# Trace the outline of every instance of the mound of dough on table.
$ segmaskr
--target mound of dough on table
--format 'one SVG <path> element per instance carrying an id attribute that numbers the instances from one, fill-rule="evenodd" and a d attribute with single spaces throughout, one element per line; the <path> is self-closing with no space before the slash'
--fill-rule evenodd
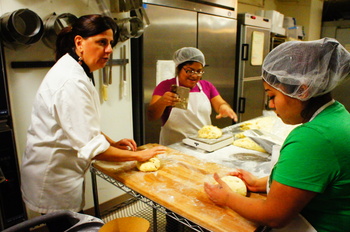
<path id="1" fill-rule="evenodd" d="M 244 148 L 261 152 L 267 153 L 268 152 L 252 140 L 251 139 L 247 137 L 244 137 L 234 141 L 233 144 L 235 146 L 236 146 Z"/>
<path id="2" fill-rule="evenodd" d="M 276 120 L 276 117 L 268 116 L 264 117 L 261 117 L 250 120 L 247 121 L 240 124 L 240 129 L 243 131 L 253 129 L 263 129 L 267 131 L 269 131 L 273 126 Z"/>
<path id="3" fill-rule="evenodd" d="M 240 130 L 243 132 L 241 133 L 234 134 L 235 140 L 233 143 L 233 145 L 244 148 L 261 152 L 267 153 L 268 152 L 259 145 L 249 138 L 248 138 L 244 135 L 244 131 L 254 129 L 264 129 L 271 128 L 274 122 L 274 117 L 262 117 L 260 118 L 259 118 L 247 121 L 248 122 L 241 123 L 240 128 Z"/>
<path id="4" fill-rule="evenodd" d="M 216 126 L 210 125 L 205 125 L 207 126 L 203 126 L 198 132 L 198 136 L 199 138 L 212 139 L 216 139 L 221 137 L 222 136 L 222 132 L 221 129 Z"/>
<path id="5" fill-rule="evenodd" d="M 144 162 L 142 162 L 138 161 L 136 165 L 139 170 L 145 172 L 149 172 L 156 171 L 160 168 L 161 164 L 159 159 L 154 157 Z"/>

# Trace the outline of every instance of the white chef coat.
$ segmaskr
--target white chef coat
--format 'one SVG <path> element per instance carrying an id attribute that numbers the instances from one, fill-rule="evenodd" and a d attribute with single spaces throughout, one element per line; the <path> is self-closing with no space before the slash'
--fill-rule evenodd
<path id="1" fill-rule="evenodd" d="M 211 125 L 211 121 L 210 117 L 212 110 L 210 101 L 207 96 L 204 92 L 200 83 L 198 82 L 197 84 L 200 90 L 199 92 L 190 92 L 189 96 L 188 105 L 186 110 L 173 107 L 171 111 L 168 119 L 161 129 L 160 134 L 160 145 L 169 145 L 180 141 L 190 135 L 194 135 L 205 125 Z M 179 85 L 178 82 L 178 77 L 177 80 L 177 85 Z"/>
<path id="2" fill-rule="evenodd" d="M 27 145 L 24 153 L 21 171 L 21 187 L 24 201 L 31 210 L 41 213 L 47 213 L 64 209 L 75 211 L 81 211 L 84 205 L 84 174 L 88 169 L 93 157 L 107 150 L 109 144 L 106 139 L 101 133 L 100 126 L 100 105 L 98 93 L 83 69 L 70 55 L 66 54 L 52 67 L 43 80 L 35 98 L 31 118 L 31 124 L 27 132 Z"/>

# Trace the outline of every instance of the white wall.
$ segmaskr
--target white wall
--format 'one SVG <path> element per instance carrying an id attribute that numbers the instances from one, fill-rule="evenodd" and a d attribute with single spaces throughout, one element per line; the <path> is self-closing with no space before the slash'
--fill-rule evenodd
<path id="1" fill-rule="evenodd" d="M 237 9 L 238 13 L 245 13 L 256 14 L 257 11 L 262 10 L 276 10 L 277 6 L 277 2 L 274 0 L 264 0 L 264 6 L 258 6 L 249 4 L 241 3 L 238 0 L 238 4 Z"/>
<path id="2" fill-rule="evenodd" d="M 23 152 L 25 148 L 26 138 L 26 131 L 30 123 L 30 117 L 33 100 L 38 87 L 49 68 L 12 69 L 10 65 L 12 61 L 46 61 L 54 59 L 54 52 L 46 46 L 41 40 L 27 48 L 14 50 L 5 48 L 5 58 L 9 88 L 10 101 L 12 110 L 15 135 L 19 162 L 21 162 Z M 102 130 L 114 140 L 119 140 L 123 138 L 132 138 L 133 134 L 132 123 L 132 108 L 130 70 L 130 64 L 127 64 L 127 71 L 128 88 L 126 97 L 121 97 L 120 92 L 120 66 L 113 66 L 113 83 L 108 88 L 109 97 L 107 101 L 101 101 L 102 111 Z M 0 0 L 0 14 L 2 15 L 8 12 L 12 12 L 18 9 L 27 8 L 33 11 L 39 15 L 43 21 L 54 12 L 57 14 L 68 13 L 74 14 L 78 17 L 85 14 L 100 13 L 97 2 L 93 0 Z M 123 192 L 105 181 L 98 177 L 99 194 L 101 203 L 120 195 Z M 86 204 L 85 209 L 93 207 L 93 202 L 90 173 L 87 173 L 86 198 Z M 128 41 L 117 45 L 114 51 L 114 59 L 120 58 L 120 48 L 123 44 L 127 46 L 127 57 L 130 61 L 130 43 Z M 96 70 L 95 75 L 96 88 L 100 90 L 100 72 Z M 121 17 L 124 15 L 117 15 Z"/>
<path id="3" fill-rule="evenodd" d="M 264 0 L 264 6 L 260 7 L 248 4 L 238 3 L 238 13 L 243 13 L 247 12 L 253 14 L 254 14 L 259 10 L 275 10 L 281 13 L 286 17 L 293 17 L 296 19 L 297 25 L 300 25 L 304 27 L 304 31 L 306 35 L 304 40 L 312 40 L 319 39 L 321 32 L 322 16 L 323 4 L 324 0 L 304 0 L 300 1 L 294 0 L 287 1 L 271 0 Z"/>
<path id="4" fill-rule="evenodd" d="M 321 33 L 322 18 L 323 4 L 323 0 L 306 0 L 298 2 L 281 2 L 276 9 L 285 15 L 283 16 L 294 17 L 296 20 L 297 25 L 301 25 L 304 27 L 304 31 L 306 35 L 304 40 L 313 40 L 320 39 Z"/>

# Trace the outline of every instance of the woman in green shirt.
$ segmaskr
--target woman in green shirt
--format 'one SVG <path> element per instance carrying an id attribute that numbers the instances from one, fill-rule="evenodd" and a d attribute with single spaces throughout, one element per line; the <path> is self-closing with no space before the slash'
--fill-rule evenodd
<path id="1" fill-rule="evenodd" d="M 269 177 L 257 178 L 243 169 L 229 174 L 240 177 L 246 184 L 249 191 L 258 192 L 267 192 L 266 200 L 243 197 L 231 191 L 218 175 L 214 175 L 218 185 L 205 184 L 205 190 L 211 200 L 219 205 L 229 207 L 244 217 L 263 225 L 274 228 L 282 228 L 281 231 L 349 231 L 350 225 L 350 115 L 343 105 L 333 99 L 330 92 L 345 79 L 349 77 L 350 69 L 350 53 L 334 39 L 326 38 L 320 40 L 303 42 L 299 41 L 286 42 L 280 45 L 270 52 L 263 62 L 263 84 L 269 99 L 269 105 L 285 123 L 294 125 L 301 124 L 289 134 L 280 150 L 280 156 Z"/>

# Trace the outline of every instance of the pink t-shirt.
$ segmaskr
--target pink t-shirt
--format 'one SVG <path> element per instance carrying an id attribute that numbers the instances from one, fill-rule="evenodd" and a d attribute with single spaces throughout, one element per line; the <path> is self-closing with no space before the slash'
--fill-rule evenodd
<path id="1" fill-rule="evenodd" d="M 176 83 L 176 78 L 171 78 L 173 79 L 169 79 L 165 80 L 158 84 L 154 90 L 153 95 L 156 95 L 163 96 L 165 92 L 170 91 L 171 89 L 171 85 L 177 84 Z M 211 82 L 204 80 L 200 80 L 199 82 L 202 87 L 203 92 L 205 93 L 209 100 L 213 98 L 214 97 L 219 95 L 219 93 L 215 87 Z M 164 111 L 162 116 L 161 117 L 162 121 L 162 125 L 164 125 L 168 119 L 171 111 L 172 107 L 168 106 Z M 192 88 L 190 92 L 201 92 L 197 84 L 194 88 Z"/>

